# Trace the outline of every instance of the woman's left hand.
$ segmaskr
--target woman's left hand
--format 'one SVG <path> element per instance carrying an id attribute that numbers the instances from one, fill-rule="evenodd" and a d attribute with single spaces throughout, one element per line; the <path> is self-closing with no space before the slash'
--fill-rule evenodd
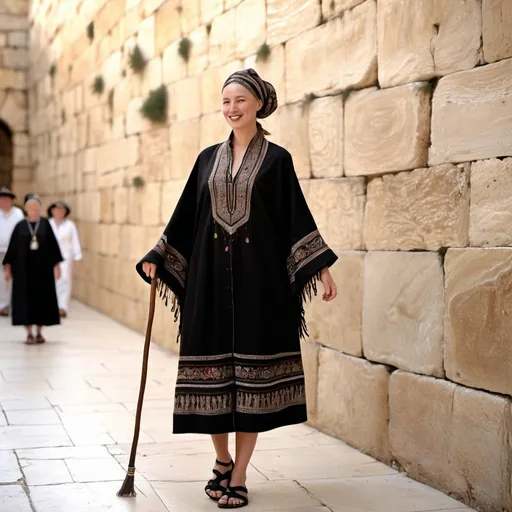
<path id="1" fill-rule="evenodd" d="M 320 279 L 324 287 L 324 293 L 322 299 L 327 302 L 331 301 L 336 298 L 337 294 L 337 288 L 328 268 L 324 268 L 321 272 Z"/>
<path id="2" fill-rule="evenodd" d="M 60 265 L 56 265 L 54 268 L 54 272 L 55 280 L 59 280 L 61 276 L 61 272 Z"/>

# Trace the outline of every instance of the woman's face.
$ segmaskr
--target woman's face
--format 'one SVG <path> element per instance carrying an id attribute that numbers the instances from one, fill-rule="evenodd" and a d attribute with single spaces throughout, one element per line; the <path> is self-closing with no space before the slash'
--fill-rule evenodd
<path id="1" fill-rule="evenodd" d="M 57 221 L 61 221 L 63 220 L 65 216 L 66 210 L 64 207 L 60 206 L 57 206 L 52 209 L 52 215 L 55 219 Z"/>
<path id="2" fill-rule="evenodd" d="M 29 218 L 35 218 L 39 217 L 41 206 L 39 202 L 33 199 L 28 201 L 25 205 L 25 209 Z"/>
<path id="3" fill-rule="evenodd" d="M 226 120 L 232 129 L 243 129 L 251 126 L 255 126 L 256 122 L 256 115 L 258 111 L 262 106 L 262 101 L 256 98 L 248 89 L 237 83 L 232 83 L 224 88 L 222 95 L 223 113 Z"/>

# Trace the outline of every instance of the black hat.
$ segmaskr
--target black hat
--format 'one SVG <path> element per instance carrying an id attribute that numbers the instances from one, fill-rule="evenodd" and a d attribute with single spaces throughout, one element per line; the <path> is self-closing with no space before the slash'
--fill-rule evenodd
<path id="1" fill-rule="evenodd" d="M 9 197 L 13 200 L 16 196 L 6 187 L 1 187 L 0 190 L 0 197 Z"/>
<path id="2" fill-rule="evenodd" d="M 49 206 L 47 211 L 49 219 L 50 218 L 52 217 L 52 211 L 54 207 L 62 207 L 66 210 L 65 217 L 67 217 L 70 213 L 70 207 L 64 202 L 59 200 L 54 202 Z"/>
<path id="3" fill-rule="evenodd" d="M 30 193 L 26 195 L 24 199 L 24 204 L 25 204 L 30 200 L 35 200 L 41 204 L 41 200 L 38 194 Z"/>

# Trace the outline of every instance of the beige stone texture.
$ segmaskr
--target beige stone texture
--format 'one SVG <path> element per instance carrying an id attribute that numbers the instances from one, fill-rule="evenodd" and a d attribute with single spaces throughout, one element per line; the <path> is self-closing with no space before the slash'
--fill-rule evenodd
<path id="1" fill-rule="evenodd" d="M 201 24 L 201 7 L 200 5 L 202 0 L 188 0 L 185 2 L 181 2 L 181 11 L 180 15 L 181 21 L 182 34 L 187 34 L 196 28 Z"/>
<path id="2" fill-rule="evenodd" d="M 0 48 L 3 48 L 6 47 L 8 44 L 7 40 L 8 42 L 7 34 L 5 33 L 0 33 Z"/>
<path id="3" fill-rule="evenodd" d="M 315 0 L 267 0 L 267 42 L 271 45 L 282 43 L 292 38 L 297 36 L 306 30 L 316 26 L 319 22 L 321 18 L 321 6 L 319 1 Z"/>
<path id="4" fill-rule="evenodd" d="M 236 54 L 237 58 L 244 58 L 255 53 L 266 40 L 266 0 L 246 0 L 240 4 L 236 10 Z"/>
<path id="5" fill-rule="evenodd" d="M 155 55 L 155 14 L 145 19 L 139 26 L 138 31 L 137 42 L 140 48 L 143 53 L 148 59 L 152 59 Z"/>
<path id="6" fill-rule="evenodd" d="M 512 3 L 508 0 L 483 0 L 482 6 L 483 10 L 483 45 L 484 57 L 486 62 L 493 62 L 512 57 L 512 32 L 510 28 L 512 25 Z"/>
<path id="7" fill-rule="evenodd" d="M 512 383 L 508 366 L 502 362 L 512 359 L 512 347 L 508 340 L 512 327 L 511 315 L 512 249 L 502 249 L 450 249 L 447 253 L 445 263 L 445 367 L 448 378 L 465 385 L 501 393 L 512 394 Z"/>
<path id="8" fill-rule="evenodd" d="M 179 12 L 179 8 L 180 4 L 179 0 L 171 0 L 166 2 L 156 11 L 155 18 L 155 51 L 157 55 L 160 55 L 168 45 L 179 39 L 181 35 L 181 22 Z"/>
<path id="9" fill-rule="evenodd" d="M 435 253 L 377 252 L 368 252 L 365 259 L 364 278 L 363 322 L 362 334 L 364 355 L 367 359 L 391 365 L 407 371 L 443 377 L 443 299 L 444 295 L 442 266 L 439 255 Z"/>
<path id="10" fill-rule="evenodd" d="M 367 250 L 437 250 L 441 247 L 463 247 L 468 245 L 469 237 L 469 210 L 470 206 L 469 171 L 469 163 L 458 167 L 451 164 L 445 164 L 436 167 L 389 175 L 373 179 L 368 183 L 367 200 L 364 221 L 364 239 Z"/>
<path id="11" fill-rule="evenodd" d="M 128 216 L 128 188 L 124 187 L 115 189 L 114 204 L 114 222 L 117 224 L 123 224 L 127 222 Z"/>
<path id="12" fill-rule="evenodd" d="M 162 58 L 162 62 L 163 84 L 170 84 L 187 78 L 187 64 L 181 57 L 178 52 L 179 40 L 165 47 Z"/>
<path id="13" fill-rule="evenodd" d="M 319 345 L 308 341 L 301 340 L 301 350 L 303 367 L 305 376 L 306 397 L 308 421 L 311 423 L 315 423 L 317 411 L 317 395 L 318 373 Z"/>
<path id="14" fill-rule="evenodd" d="M 470 245 L 483 247 L 512 245 L 512 206 L 510 202 L 512 195 L 512 157 L 504 160 L 493 159 L 476 162 L 471 165 L 471 194 L 470 227 L 469 233 Z"/>
<path id="15" fill-rule="evenodd" d="M 317 178 L 339 177 L 343 175 L 343 100 L 342 96 L 319 98 L 312 102 L 309 107 L 309 127 L 308 131 L 310 146 L 310 154 L 312 170 L 312 175 Z"/>
<path id="16" fill-rule="evenodd" d="M 365 198 L 365 184 L 363 178 L 341 178 L 337 179 L 317 179 L 305 181 L 305 196 L 319 230 L 326 242 L 335 251 L 349 250 L 363 249 L 362 232 L 362 226 Z"/>
<path id="17" fill-rule="evenodd" d="M 230 9 L 239 5 L 243 0 L 224 0 L 224 4 L 225 10 L 226 10 Z"/>
<path id="18" fill-rule="evenodd" d="M 171 84 L 168 88 L 169 115 L 171 122 L 184 120 L 199 117 L 202 112 L 202 97 L 201 78 L 196 76 Z"/>
<path id="19" fill-rule="evenodd" d="M 209 61 L 209 37 L 206 26 L 201 26 L 189 34 L 189 38 L 191 42 L 190 56 L 187 64 L 189 76 L 195 75 L 202 72 L 207 69 Z"/>
<path id="20" fill-rule="evenodd" d="M 0 31 L 21 31 L 29 29 L 29 21 L 27 17 L 21 15 L 0 13 Z"/>
<path id="21" fill-rule="evenodd" d="M 480 62 L 482 25 L 481 0 L 379 0 L 378 5 L 378 42 L 379 82 L 382 87 L 389 87 L 423 80 L 473 68 Z M 397 30 L 397 25 L 404 29 Z"/>
<path id="22" fill-rule="evenodd" d="M 129 104 L 126 113 L 126 135 L 131 135 L 148 131 L 152 129 L 152 123 L 148 120 L 143 117 L 140 110 L 143 104 L 144 100 L 143 98 L 134 98 Z"/>
<path id="23" fill-rule="evenodd" d="M 22 70 L 27 69 L 29 61 L 28 58 L 28 51 L 23 48 L 5 48 L 0 51 L 0 63 L 2 67 L 10 69 L 18 69 Z"/>
<path id="24" fill-rule="evenodd" d="M 210 146 L 225 141 L 229 135 L 230 129 L 221 112 L 217 111 L 207 115 L 203 115 L 200 120 L 200 150 Z"/>
<path id="25" fill-rule="evenodd" d="M 398 371 L 391 375 L 389 394 L 390 415 L 389 434 L 392 454 L 404 468 L 409 476 L 448 493 L 469 505 L 484 510 L 509 510 L 511 506 L 509 467 L 512 447 L 508 441 L 512 426 L 511 399 L 461 387 L 443 380 L 420 376 Z"/>
<path id="26" fill-rule="evenodd" d="M 8 120 L 11 130 L 24 132 L 28 131 L 27 101 L 26 95 L 20 91 L 8 91 L 4 100 L 0 106 L 0 119 Z"/>
<path id="27" fill-rule="evenodd" d="M 469 161 L 504 156 L 512 156 L 512 125 L 509 120 L 512 115 L 512 58 L 498 63 L 451 75 L 440 80 L 433 96 L 432 111 L 431 144 L 429 155 L 429 165 L 435 165 L 440 163 Z"/>
<path id="28" fill-rule="evenodd" d="M 284 104 L 285 96 L 285 54 L 284 45 L 278 45 L 271 47 L 271 53 L 266 61 L 256 59 L 258 58 L 254 54 L 243 61 L 243 68 L 254 68 L 263 78 L 273 84 L 276 91 L 278 102 L 280 105 Z"/>
<path id="29" fill-rule="evenodd" d="M 342 14 L 345 10 L 351 9 L 364 2 L 366 0 L 322 0 L 322 14 L 324 19 L 329 19 Z"/>
<path id="30" fill-rule="evenodd" d="M 203 114 L 208 114 L 217 111 L 222 108 L 222 87 L 225 81 L 230 74 L 242 68 L 242 64 L 241 61 L 235 61 L 221 67 L 211 68 L 202 73 L 200 78 L 201 82 L 200 86 L 201 98 L 201 110 Z"/>
<path id="31" fill-rule="evenodd" d="M 163 74 L 162 57 L 155 57 L 148 62 L 144 74 L 142 78 L 141 88 L 141 92 L 144 98 L 147 98 L 150 92 L 151 91 L 156 89 L 162 85 L 163 81 Z"/>
<path id="32" fill-rule="evenodd" d="M 95 38 L 100 39 L 108 33 L 122 17 L 125 11 L 125 4 L 126 0 L 111 0 L 103 3 L 102 7 L 97 12 L 94 25 L 95 31 Z"/>
<path id="33" fill-rule="evenodd" d="M 24 31 L 22 32 L 11 32 L 7 34 L 8 42 L 9 46 L 13 47 L 24 48 L 28 47 L 28 33 Z"/>
<path id="34" fill-rule="evenodd" d="M 236 19 L 236 10 L 232 9 L 214 19 L 211 26 L 211 31 L 209 37 L 209 66 L 212 67 L 221 65 L 234 60 L 236 56 L 237 50 Z"/>
<path id="35" fill-rule="evenodd" d="M 344 155 L 344 170 L 346 176 L 363 175 L 372 175 L 426 167 L 428 154 L 430 122 L 430 92 L 425 83 L 418 83 L 386 90 L 370 90 L 353 93 L 345 104 Z"/>
<path id="36" fill-rule="evenodd" d="M 171 152 L 170 156 L 171 158 L 170 179 L 182 179 L 188 177 L 193 167 L 200 149 L 199 145 L 200 131 L 200 120 L 198 118 L 180 122 L 172 123 L 169 132 Z"/>
<path id="37" fill-rule="evenodd" d="M 322 429 L 342 439 L 349 445 L 356 446 L 362 451 L 382 461 L 390 461 L 388 438 L 388 402 L 389 372 L 385 366 L 373 364 L 363 359 L 352 357 L 327 348 L 321 348 L 319 352 L 317 410 L 318 423 Z"/>
<path id="38" fill-rule="evenodd" d="M 104 80 L 105 84 L 105 90 L 108 91 L 116 85 L 121 79 L 122 60 L 122 56 L 121 51 L 116 51 L 105 61 L 102 67 L 101 74 Z"/>
<path id="39" fill-rule="evenodd" d="M 223 12 L 223 0 L 200 0 L 201 20 L 202 24 L 206 24 L 212 21 L 216 17 L 220 16 Z"/>
<path id="40" fill-rule="evenodd" d="M 364 280 L 364 253 L 352 251 L 337 252 L 338 260 L 331 269 L 331 274 L 338 287 L 339 293 L 336 300 L 328 303 L 323 302 L 320 298 L 322 286 L 318 285 L 319 295 L 306 305 L 306 315 L 309 337 L 312 341 L 339 351 L 355 356 L 362 356 L 362 315 Z"/>
<path id="41" fill-rule="evenodd" d="M 348 12 L 341 18 L 337 18 L 300 35 L 286 44 L 286 102 L 300 101 L 308 94 L 322 95 L 339 91 L 343 89 L 357 89 L 374 85 L 377 80 L 377 68 L 376 5 L 375 0 L 369 0 L 365 3 Z"/>

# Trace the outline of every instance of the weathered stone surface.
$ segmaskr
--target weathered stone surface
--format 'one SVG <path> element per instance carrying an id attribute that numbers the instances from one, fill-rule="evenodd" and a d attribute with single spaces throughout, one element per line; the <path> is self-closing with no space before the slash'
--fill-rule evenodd
<path id="1" fill-rule="evenodd" d="M 476 162 L 471 165 L 471 195 L 470 228 L 469 234 L 471 245 L 484 247 L 512 245 L 512 158 L 502 160 L 494 159 Z"/>
<path id="2" fill-rule="evenodd" d="M 224 0 L 224 5 L 226 10 L 230 9 L 237 6 L 238 5 L 243 1 L 241 0 Z"/>
<path id="3" fill-rule="evenodd" d="M 440 163 L 469 161 L 504 156 L 512 156 L 512 125 L 510 121 L 512 114 L 512 58 L 502 62 L 451 75 L 440 80 L 434 94 L 432 106 L 432 114 L 431 145 L 429 155 L 429 165 L 435 165 Z"/>
<path id="4" fill-rule="evenodd" d="M 389 435 L 392 454 L 405 469 L 408 475 L 450 494 L 472 507 L 484 510 L 508 510 L 512 505 L 510 494 L 510 467 L 511 447 L 508 441 L 512 426 L 512 419 L 510 399 L 475 390 L 464 388 L 443 380 L 414 375 L 399 371 L 393 373 L 390 380 L 389 398 L 390 414 Z"/>
<path id="5" fill-rule="evenodd" d="M 0 83 L 2 87 L 6 89 L 25 90 L 27 86 L 27 76 L 25 71 L 20 71 L 12 69 L 0 69 Z M 0 96 L 0 104 L 2 103 Z"/>
<path id="6" fill-rule="evenodd" d="M 138 32 L 137 42 L 141 50 L 147 59 L 152 59 L 155 55 L 155 15 L 154 15 L 147 18 L 139 25 Z"/>
<path id="7" fill-rule="evenodd" d="M 441 262 L 437 253 L 368 252 L 365 259 L 363 314 L 363 351 L 366 358 L 370 360 L 393 365 L 404 370 L 442 377 L 444 375 L 443 366 L 443 274 Z"/>
<path id="8" fill-rule="evenodd" d="M 224 118 L 222 113 L 217 111 L 207 115 L 203 115 L 200 120 L 200 148 L 202 149 L 226 140 L 230 132 L 230 128 Z"/>
<path id="9" fill-rule="evenodd" d="M 29 2 L 25 0 L 4 0 L 2 3 L 2 11 L 11 14 L 17 14 L 28 15 L 29 11 Z"/>
<path id="10" fill-rule="evenodd" d="M 179 39 L 181 35 L 181 23 L 179 11 L 179 6 L 180 2 L 178 0 L 166 1 L 156 12 L 155 17 L 155 51 L 157 55 L 160 55 L 168 45 Z"/>
<path id="11" fill-rule="evenodd" d="M 227 63 L 235 59 L 237 46 L 236 31 L 236 10 L 232 9 L 214 19 L 211 26 L 211 31 L 209 37 L 209 66 L 213 67 Z"/>
<path id="12" fill-rule="evenodd" d="M 310 156 L 313 176 L 318 178 L 331 177 L 338 177 L 343 175 L 343 100 L 342 96 L 318 98 L 309 105 L 309 128 Z"/>
<path id="13" fill-rule="evenodd" d="M 346 10 L 351 9 L 364 2 L 366 0 L 322 0 L 322 14 L 324 19 L 329 19 L 339 15 Z"/>
<path id="14" fill-rule="evenodd" d="M 423 169 L 375 178 L 368 183 L 367 200 L 364 221 L 364 237 L 366 248 L 370 250 L 411 250 L 416 249 L 437 250 L 441 247 L 463 247 L 468 245 L 470 192 L 469 187 L 469 163 L 458 167 L 451 164 L 446 164 L 432 168 Z"/>
<path id="15" fill-rule="evenodd" d="M 483 49 L 486 62 L 495 62 L 499 60 L 512 57 L 512 33 L 510 29 L 512 25 L 512 3 L 507 0 L 483 0 L 482 8 L 483 10 Z"/>
<path id="16" fill-rule="evenodd" d="M 316 179 L 303 182 L 305 186 L 305 194 L 306 198 L 319 230 L 329 246 L 336 251 L 363 249 L 362 232 L 362 226 L 365 198 L 365 184 L 363 178 L 340 178 L 338 179 Z"/>
<path id="17" fill-rule="evenodd" d="M 339 259 L 331 269 L 331 273 L 339 291 L 337 299 L 329 303 L 320 300 L 322 285 L 319 285 L 319 296 L 313 299 L 306 307 L 306 318 L 310 339 L 323 345 L 355 356 L 362 356 L 362 309 L 364 281 L 363 277 L 364 263 L 364 252 L 343 251 L 337 253 Z"/>
<path id="18" fill-rule="evenodd" d="M 286 44 L 286 102 L 292 102 L 300 100 L 310 93 L 321 95 L 345 89 L 358 89 L 375 84 L 377 79 L 377 68 L 376 5 L 375 0 L 369 0 L 346 14 L 342 18 L 338 18 L 302 34 Z"/>
<path id="19" fill-rule="evenodd" d="M 0 14 L 0 31 L 21 31 L 29 29 L 29 19 L 25 16 L 21 16 L 13 14 Z"/>
<path id="20" fill-rule="evenodd" d="M 195 75 L 204 71 L 208 67 L 209 53 L 209 37 L 206 26 L 201 26 L 188 35 L 191 42 L 191 46 L 189 60 L 187 64 L 189 75 Z M 184 62 L 182 58 L 182 62 Z"/>
<path id="21" fill-rule="evenodd" d="M 170 84 L 186 78 L 187 76 L 187 64 L 178 53 L 179 41 L 176 41 L 165 48 L 162 59 L 163 75 L 163 82 L 166 84 Z"/>
<path id="22" fill-rule="evenodd" d="M 265 41 L 266 39 L 266 0 L 245 0 L 236 10 L 236 54 L 238 58 L 243 58 L 256 52 Z"/>
<path id="23" fill-rule="evenodd" d="M 222 87 L 227 77 L 235 71 L 241 69 L 242 65 L 241 61 L 234 61 L 224 66 L 215 68 L 211 68 L 205 71 L 201 76 L 201 101 L 202 113 L 206 114 L 217 111 L 222 108 Z"/>
<path id="24" fill-rule="evenodd" d="M 168 88 L 169 116 L 172 121 L 180 121 L 199 117 L 202 111 L 201 78 L 197 76 L 171 84 Z"/>
<path id="25" fill-rule="evenodd" d="M 512 327 L 512 287 L 512 249 L 450 249 L 446 255 L 445 266 L 446 279 L 445 302 L 445 367 L 447 375 L 450 379 L 469 386 L 512 395 L 512 382 L 509 369 L 503 362 L 512 359 L 512 347 L 509 341 Z"/>
<path id="26" fill-rule="evenodd" d="M 373 364 L 360 358 L 354 358 L 326 348 L 320 348 L 319 355 L 317 407 L 318 423 L 322 429 L 342 439 L 347 443 L 380 460 L 389 461 L 390 457 L 388 441 L 388 400 L 389 372 L 385 366 Z"/>
<path id="27" fill-rule="evenodd" d="M 201 21 L 200 16 L 200 4 L 201 0 L 188 0 L 185 2 L 181 2 L 181 11 L 180 15 L 181 21 L 182 34 L 187 34 L 199 26 Z"/>
<path id="28" fill-rule="evenodd" d="M 310 28 L 314 27 L 319 23 L 321 16 L 321 8 L 320 3 L 316 0 L 267 0 L 267 42 L 271 45 L 285 42 L 298 35 Z"/>
<path id="29" fill-rule="evenodd" d="M 4 48 L 0 53 L 0 62 L 2 67 L 10 69 L 18 69 L 22 70 L 27 69 L 29 63 L 28 56 L 28 51 L 23 48 Z"/>
<path id="30" fill-rule="evenodd" d="M 180 122 L 172 123 L 170 128 L 169 135 L 171 151 L 171 158 L 170 179 L 182 179 L 188 177 L 191 171 L 199 152 L 200 122 L 198 118 Z"/>
<path id="31" fill-rule="evenodd" d="M 371 175 L 426 167 L 428 154 L 430 119 L 430 92 L 426 85 L 420 83 L 381 91 L 372 90 L 353 93 L 349 98 L 345 106 L 345 142 L 344 165 L 345 175 Z"/>
<path id="32" fill-rule="evenodd" d="M 200 0 L 201 20 L 204 25 L 210 22 L 216 17 L 221 15 L 223 11 L 223 0 Z"/>
<path id="33" fill-rule="evenodd" d="M 112 54 L 103 64 L 101 74 L 104 80 L 105 84 L 105 88 L 107 91 L 115 86 L 121 79 L 122 57 L 121 51 L 117 51 Z"/>
<path id="34" fill-rule="evenodd" d="M 129 103 L 126 114 L 126 135 L 131 135 L 142 132 L 151 130 L 152 126 L 151 122 L 143 117 L 140 111 L 143 103 L 143 98 L 135 98 Z"/>
<path id="35" fill-rule="evenodd" d="M 481 0 L 400 0 L 379 0 L 378 5 L 378 42 L 379 82 L 382 87 L 389 87 L 417 81 L 426 80 L 475 67 L 480 61 L 482 25 Z M 399 25 L 403 30 L 396 30 Z"/>
<path id="36" fill-rule="evenodd" d="M 28 33 L 24 31 L 18 32 L 11 32 L 7 34 L 8 39 L 8 43 L 10 47 L 26 48 L 28 45 Z"/>
<path id="37" fill-rule="evenodd" d="M 156 89 L 163 83 L 162 58 L 160 57 L 155 57 L 148 62 L 142 79 L 141 88 L 141 93 L 146 99 L 151 91 Z"/>
<path id="38" fill-rule="evenodd" d="M 7 120 L 11 129 L 14 131 L 20 131 L 24 132 L 28 131 L 28 123 L 26 95 L 20 91 L 9 91 L 0 107 L 0 119 Z"/>
<path id="39" fill-rule="evenodd" d="M 315 424 L 317 409 L 317 395 L 319 346 L 318 344 L 301 340 L 301 347 L 302 359 L 305 377 L 306 397 L 308 421 Z"/>

